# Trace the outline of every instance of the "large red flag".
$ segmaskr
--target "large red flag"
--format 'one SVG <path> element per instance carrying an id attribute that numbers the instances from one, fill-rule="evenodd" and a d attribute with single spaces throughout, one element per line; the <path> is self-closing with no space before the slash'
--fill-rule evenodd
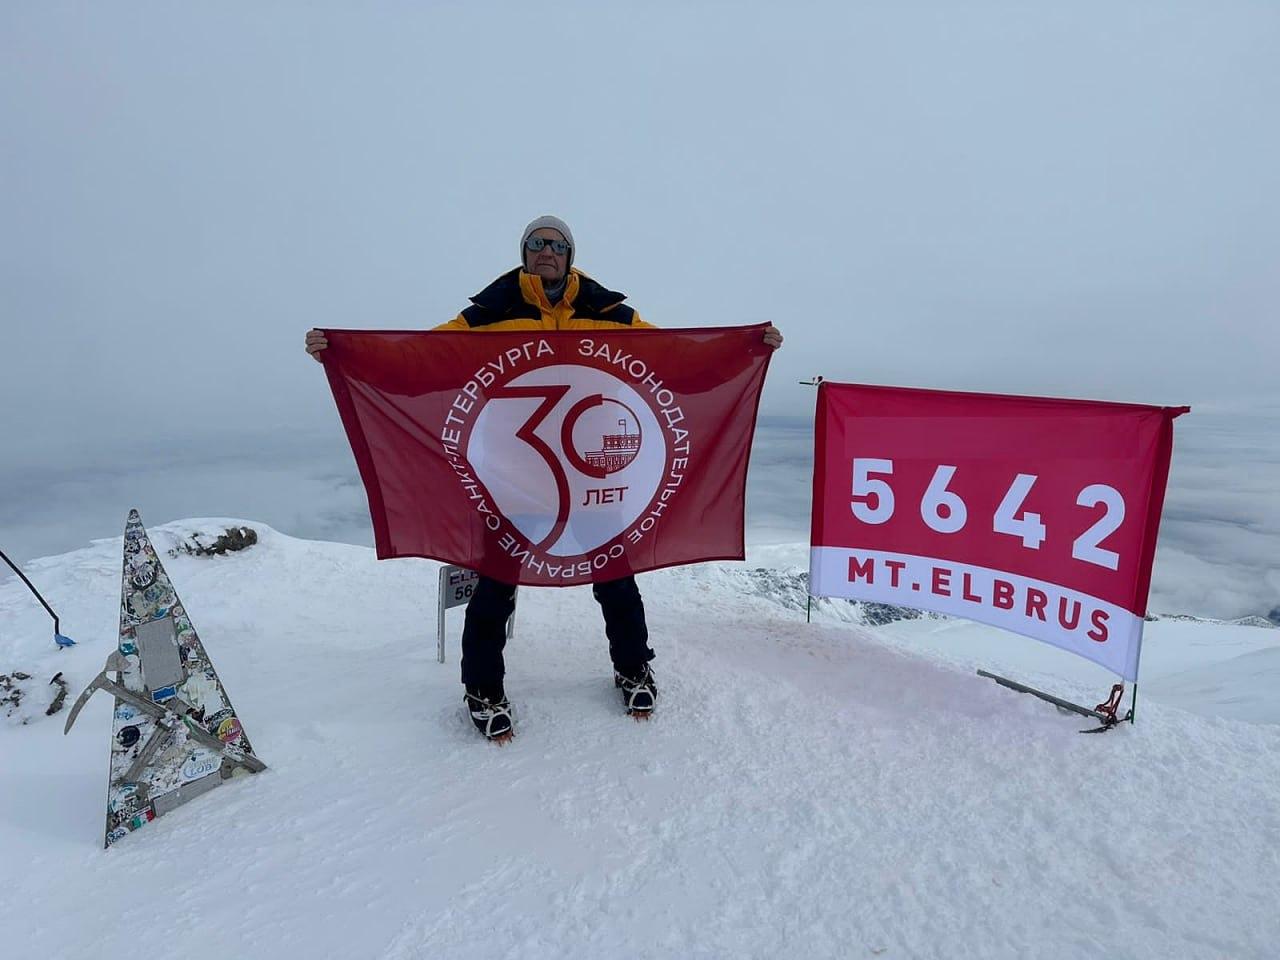
<path id="1" fill-rule="evenodd" d="M 379 558 L 421 556 L 456 563 L 509 583 L 561 586 L 606 581 L 642 571 L 703 560 L 743 558 L 743 521 L 746 473 L 759 396 L 772 350 L 762 342 L 764 326 L 674 330 L 360 332 L 326 330 L 325 369 L 367 492 Z"/>
<path id="2" fill-rule="evenodd" d="M 818 393 L 810 581 L 812 594 L 874 600 L 972 618 L 1039 639 L 1094 661 L 1135 681 L 1153 557 L 1172 450 L 1172 420 L 1189 409 L 824 383 Z"/>

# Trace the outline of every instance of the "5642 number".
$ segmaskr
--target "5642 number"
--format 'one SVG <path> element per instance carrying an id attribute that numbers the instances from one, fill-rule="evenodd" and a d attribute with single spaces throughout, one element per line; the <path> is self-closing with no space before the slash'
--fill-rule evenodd
<path id="1" fill-rule="evenodd" d="M 1114 570 L 1118 570 L 1119 554 L 1098 545 L 1120 527 L 1125 518 L 1125 502 L 1119 491 L 1107 484 L 1092 484 L 1079 491 L 1075 504 L 1088 508 L 1105 507 L 1104 514 L 1072 543 L 1072 558 Z M 882 525 L 893 517 L 896 505 L 893 489 L 885 478 L 893 475 L 893 460 L 873 458 L 855 458 L 852 463 L 852 494 L 850 506 L 854 517 L 865 524 Z M 1018 473 L 992 516 L 992 531 L 1021 539 L 1024 548 L 1038 550 L 1047 536 L 1040 514 L 1022 511 L 1022 505 L 1038 479 L 1037 475 Z M 969 518 L 969 510 L 959 495 L 948 488 L 957 470 L 955 465 L 938 465 L 919 505 L 920 517 L 929 528 L 942 534 L 954 534 L 965 528 Z"/>

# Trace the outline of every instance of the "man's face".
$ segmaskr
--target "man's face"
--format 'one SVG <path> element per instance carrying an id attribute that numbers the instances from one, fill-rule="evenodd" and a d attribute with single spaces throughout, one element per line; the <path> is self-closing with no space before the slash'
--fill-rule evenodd
<path id="1" fill-rule="evenodd" d="M 526 247 L 524 254 L 524 264 L 526 272 L 540 276 L 544 282 L 555 283 L 564 278 L 567 272 L 569 253 L 556 254 L 552 248 L 551 241 L 566 241 L 559 231 L 551 228 L 540 228 L 531 233 L 531 238 L 541 238 L 547 242 L 540 251 L 531 251 Z"/>

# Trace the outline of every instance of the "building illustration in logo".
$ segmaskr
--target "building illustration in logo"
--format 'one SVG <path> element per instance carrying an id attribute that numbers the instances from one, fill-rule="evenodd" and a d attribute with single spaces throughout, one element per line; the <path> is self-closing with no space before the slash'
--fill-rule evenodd
<path id="1" fill-rule="evenodd" d="M 629 465 L 638 455 L 641 444 L 641 436 L 633 415 L 631 424 L 627 419 L 619 419 L 617 423 L 620 432 L 601 435 L 601 449 L 584 453 L 583 460 L 590 466 L 606 475 L 615 473 Z M 625 409 L 625 405 L 617 404 Z"/>

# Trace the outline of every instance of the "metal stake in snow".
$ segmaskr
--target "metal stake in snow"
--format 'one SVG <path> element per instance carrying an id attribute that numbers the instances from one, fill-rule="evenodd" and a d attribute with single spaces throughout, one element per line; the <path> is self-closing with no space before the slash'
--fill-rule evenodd
<path id="1" fill-rule="evenodd" d="M 54 640 L 59 650 L 75 645 L 75 641 L 61 634 L 60 629 L 60 618 L 18 566 L 0 550 L 0 556 L 22 581 L 50 615 L 54 623 Z"/>
<path id="2" fill-rule="evenodd" d="M 1092 709 L 998 675 L 979 669 L 977 675 L 993 680 L 1000 685 L 1019 692 L 1029 694 L 1052 704 L 1061 709 L 1100 720 L 1103 726 L 1082 731 L 1084 733 L 1105 732 L 1124 720 L 1133 722 L 1133 709 L 1123 718 L 1118 718 L 1117 713 L 1123 693 L 1123 683 L 1115 684 L 1107 701 Z M 1136 703 L 1136 683 L 1134 697 Z"/>

